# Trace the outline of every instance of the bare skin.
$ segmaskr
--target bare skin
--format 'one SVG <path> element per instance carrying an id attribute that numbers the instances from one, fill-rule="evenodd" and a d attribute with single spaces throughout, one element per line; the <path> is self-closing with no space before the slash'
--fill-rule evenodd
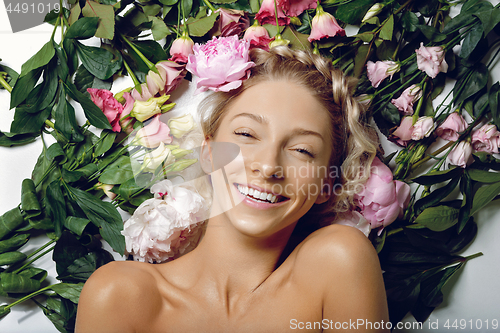
<path id="1" fill-rule="evenodd" d="M 351 227 L 332 225 L 316 231 L 299 244 L 283 263 L 277 267 L 279 258 L 298 220 L 316 203 L 326 202 L 328 193 L 300 191 L 304 185 L 323 186 L 325 179 L 311 172 L 295 176 L 291 170 L 327 166 L 333 148 L 328 136 L 330 129 L 327 113 L 306 89 L 289 82 L 263 82 L 245 91 L 227 111 L 213 141 L 238 143 L 244 158 L 244 168 L 226 167 L 228 185 L 214 174 L 212 179 L 217 200 L 213 204 L 222 206 L 230 200 L 227 192 L 243 201 L 230 210 L 209 219 L 205 236 L 195 250 L 174 261 L 157 265 L 135 262 L 113 262 L 97 270 L 86 283 L 80 297 L 76 327 L 78 333 L 99 332 L 286 332 L 316 324 L 309 332 L 335 331 L 335 323 L 354 322 L 360 319 L 374 323 L 388 322 L 386 298 L 378 258 L 371 244 L 362 233 Z M 261 207 L 238 192 L 237 184 L 259 188 L 280 195 L 281 199 L 278 203 Z M 204 154 L 207 165 L 217 164 L 217 157 L 211 154 L 209 139 Z M 356 331 L 376 332 L 363 326 Z M 295 119 L 294 124 L 287 123 L 282 119 Z M 344 332 L 353 327 L 344 325 Z"/>

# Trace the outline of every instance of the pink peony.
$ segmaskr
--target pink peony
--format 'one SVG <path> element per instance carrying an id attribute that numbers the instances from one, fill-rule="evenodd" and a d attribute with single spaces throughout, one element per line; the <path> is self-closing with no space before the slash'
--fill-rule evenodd
<path id="1" fill-rule="evenodd" d="M 114 98 L 112 93 L 108 90 L 102 89 L 88 88 L 87 90 L 89 93 L 93 102 L 101 109 L 111 125 L 114 132 L 121 132 L 120 121 L 121 115 L 123 111 L 123 105 Z"/>
<path id="2" fill-rule="evenodd" d="M 466 141 L 462 141 L 456 145 L 450 152 L 447 157 L 447 161 L 451 164 L 459 166 L 463 168 L 465 168 L 469 162 L 472 154 L 472 147 L 470 143 Z"/>
<path id="3" fill-rule="evenodd" d="M 311 31 L 308 41 L 311 42 L 315 40 L 319 40 L 326 37 L 333 37 L 337 35 L 341 36 L 345 36 L 345 31 L 338 24 L 335 18 L 329 13 L 324 11 L 319 4 L 316 10 L 316 14 L 313 19 L 311 25 Z"/>
<path id="4" fill-rule="evenodd" d="M 317 0 L 277 0 L 277 5 L 281 8 L 282 8 L 286 15 L 289 16 L 294 17 L 299 15 L 303 12 L 308 9 L 312 9 L 316 8 L 317 4 Z"/>
<path id="5" fill-rule="evenodd" d="M 421 97 L 422 93 L 420 87 L 414 84 L 409 87 L 403 91 L 399 98 L 391 100 L 391 103 L 397 107 L 399 111 L 401 111 L 406 115 L 413 115 L 413 103 Z"/>
<path id="6" fill-rule="evenodd" d="M 411 136 L 412 140 L 417 141 L 430 136 L 434 129 L 434 121 L 432 117 L 428 116 L 423 116 L 425 117 L 420 117 L 413 126 L 412 134 Z"/>
<path id="7" fill-rule="evenodd" d="M 446 140 L 451 141 L 457 141 L 459 137 L 459 133 L 463 132 L 467 128 L 467 124 L 463 117 L 457 112 L 452 112 L 446 119 L 436 130 L 436 135 Z"/>
<path id="8" fill-rule="evenodd" d="M 255 19 L 257 19 L 261 25 L 268 24 L 276 25 L 275 10 L 274 4 L 274 0 L 263 0 L 259 12 L 255 15 Z M 285 15 L 283 8 L 278 5 L 277 8 L 278 18 L 278 22 L 280 26 L 284 25 L 288 25 L 290 22 L 290 18 Z"/>
<path id="9" fill-rule="evenodd" d="M 193 188 L 182 185 L 174 186 L 170 180 L 165 180 L 151 187 L 151 192 L 155 193 L 155 198 L 144 201 L 136 210 L 131 218 L 125 222 L 123 231 L 121 233 L 125 236 L 126 248 L 127 253 L 133 255 L 134 260 L 153 263 L 160 263 L 180 256 L 196 246 L 203 232 L 201 227 L 207 211 L 204 200 Z"/>
<path id="10" fill-rule="evenodd" d="M 267 51 L 269 50 L 269 43 L 271 39 L 267 30 L 263 26 L 258 25 L 258 21 L 255 21 L 255 24 L 249 27 L 245 32 L 243 39 L 250 41 L 250 49 L 255 48 L 259 48 L 263 49 Z"/>
<path id="11" fill-rule="evenodd" d="M 155 116 L 149 124 L 138 130 L 135 136 L 135 144 L 141 145 L 148 148 L 155 148 L 159 146 L 161 142 L 168 144 L 172 142 L 172 138 L 170 135 L 170 130 L 168 126 L 164 123 L 160 121 L 160 116 Z"/>
<path id="12" fill-rule="evenodd" d="M 490 153 L 499 153 L 498 146 L 499 142 L 498 141 L 500 137 L 500 133 L 497 129 L 495 125 L 490 124 L 486 124 L 477 130 L 473 131 L 472 136 L 472 146 L 474 150 L 478 151 L 482 151 Z"/>
<path id="13" fill-rule="evenodd" d="M 241 86 L 243 80 L 247 78 L 249 74 L 248 70 L 255 65 L 249 58 L 248 53 L 250 42 L 243 40 L 239 40 L 237 36 L 233 35 L 234 36 L 214 38 L 203 45 L 196 43 L 193 49 L 195 53 L 188 57 L 188 62 L 185 68 L 197 77 L 195 79 L 197 89 L 195 93 L 203 92 L 209 89 L 215 91 L 222 91 L 226 92 Z"/>
<path id="14" fill-rule="evenodd" d="M 249 27 L 250 21 L 245 11 L 239 10 L 223 8 L 219 8 L 218 11 L 220 15 L 218 22 L 218 32 L 214 35 L 219 35 L 225 37 L 233 35 L 239 35 Z"/>
<path id="15" fill-rule="evenodd" d="M 429 77 L 434 78 L 436 77 L 438 73 L 442 72 L 446 73 L 448 69 L 448 66 L 444 58 L 444 51 L 441 46 L 433 47 L 425 47 L 422 42 L 419 49 L 415 50 L 417 57 L 417 61 L 418 69 L 425 72 Z"/>
<path id="16" fill-rule="evenodd" d="M 333 224 L 338 224 L 345 225 L 357 228 L 359 230 L 368 237 L 371 230 L 371 226 L 367 219 L 358 211 L 348 211 L 350 212 L 341 214 L 339 218 Z"/>
<path id="17" fill-rule="evenodd" d="M 390 76 L 392 80 L 392 75 L 399 71 L 400 66 L 393 61 L 377 61 L 375 64 L 371 61 L 367 61 L 367 75 L 374 88 L 377 88 L 383 80 L 389 76 Z"/>
<path id="18" fill-rule="evenodd" d="M 183 35 L 173 41 L 170 50 L 171 57 L 169 60 L 175 62 L 179 64 L 186 64 L 188 56 L 193 53 L 193 49 L 194 43 L 187 33 L 184 33 Z"/>
<path id="19" fill-rule="evenodd" d="M 391 140 L 393 140 L 397 143 L 402 146 L 406 146 L 408 141 L 412 140 L 413 126 L 413 122 L 412 117 L 404 117 L 400 124 L 400 126 L 392 133 Z"/>
<path id="20" fill-rule="evenodd" d="M 361 210 L 361 214 L 370 222 L 372 228 L 385 227 L 391 223 L 403 214 L 404 208 L 408 205 L 410 198 L 410 189 L 409 185 L 401 181 L 393 180 L 393 176 L 390 169 L 377 158 L 375 158 L 372 164 L 370 177 L 365 184 L 363 191 L 355 196 L 358 206 Z"/>

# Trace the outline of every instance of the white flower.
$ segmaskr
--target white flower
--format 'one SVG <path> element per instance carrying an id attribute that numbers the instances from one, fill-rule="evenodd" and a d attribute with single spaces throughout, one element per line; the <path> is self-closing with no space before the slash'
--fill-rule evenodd
<path id="1" fill-rule="evenodd" d="M 143 171 L 154 173 L 157 168 L 163 163 L 164 165 L 168 165 L 172 164 L 175 160 L 175 158 L 170 149 L 163 144 L 161 141 L 160 144 L 156 149 L 152 151 L 147 153 L 143 161 Z"/>
<path id="2" fill-rule="evenodd" d="M 165 180 L 152 187 L 151 191 L 155 194 L 155 198 L 144 201 L 136 210 L 131 218 L 125 222 L 122 234 L 125 238 L 127 253 L 133 255 L 134 260 L 153 263 L 160 263 L 177 257 L 193 249 L 197 244 L 203 233 L 203 223 L 207 210 L 204 198 L 187 186 L 183 185 L 173 186 L 170 180 Z"/>
<path id="3" fill-rule="evenodd" d="M 193 129 L 194 125 L 194 120 L 191 114 L 186 114 L 184 115 L 172 118 L 168 121 L 168 125 L 170 129 L 171 134 L 176 138 L 180 138 Z"/>

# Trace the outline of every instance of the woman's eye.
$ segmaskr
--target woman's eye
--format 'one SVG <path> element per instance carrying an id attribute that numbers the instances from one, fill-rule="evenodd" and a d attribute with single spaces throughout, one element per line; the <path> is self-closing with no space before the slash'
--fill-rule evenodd
<path id="1" fill-rule="evenodd" d="M 313 153 L 306 149 L 302 148 L 299 148 L 294 150 L 300 153 L 308 156 L 312 158 L 314 158 L 315 157 Z"/>
<path id="2" fill-rule="evenodd" d="M 246 132 L 238 131 L 234 131 L 234 134 L 237 135 L 246 137 L 250 138 L 254 138 L 253 137 L 250 133 Z"/>

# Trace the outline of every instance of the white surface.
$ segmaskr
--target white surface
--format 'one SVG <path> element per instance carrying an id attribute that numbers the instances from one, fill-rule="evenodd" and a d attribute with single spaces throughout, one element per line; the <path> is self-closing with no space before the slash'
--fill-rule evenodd
<path id="1" fill-rule="evenodd" d="M 486 320 L 491 324 L 492 319 L 500 320 L 500 288 L 498 282 L 500 274 L 500 242 L 498 242 L 500 233 L 500 207 L 498 203 L 492 203 L 475 217 L 478 224 L 478 235 L 474 242 L 465 250 L 463 256 L 483 251 L 484 255 L 469 262 L 461 272 L 445 288 L 445 302 L 433 312 L 428 322 L 424 323 L 423 329 L 395 330 L 399 332 L 441 332 L 458 331 L 454 329 L 447 329 L 443 326 L 448 319 L 452 325 L 455 319 L 466 319 L 468 329 L 458 330 L 464 332 L 485 332 Z M 0 147 L 0 214 L 18 205 L 20 201 L 21 190 L 20 186 L 23 179 L 29 177 L 42 147 L 40 138 L 34 143 L 21 147 L 8 148 Z M 2 63 L 20 72 L 21 65 L 41 48 L 50 38 L 52 27 L 46 24 L 26 31 L 12 34 L 3 2 L 0 0 L 0 56 Z M 15 306 L 10 314 L 0 320 L 0 333 L 24 332 L 57 332 L 53 325 L 43 314 L 34 303 L 28 301 L 21 305 Z M 8 109 L 9 95 L 7 91 L 0 89 L 0 130 L 8 131 L 15 111 Z M 56 275 L 53 263 L 49 255 L 38 262 L 41 267 L 48 270 L 51 277 Z M 478 319 L 483 321 L 483 330 L 474 329 Z M 496 68 L 494 75 L 495 80 L 500 79 L 500 69 Z M 389 152 L 396 147 L 386 143 L 386 152 Z M 5 303 L 5 299 L 0 298 L 0 304 Z M 40 238 L 39 243 L 43 244 L 44 240 Z M 434 324 L 429 329 L 429 322 Z M 438 329 L 434 329 L 437 321 Z M 469 319 L 473 324 L 472 330 Z"/>

